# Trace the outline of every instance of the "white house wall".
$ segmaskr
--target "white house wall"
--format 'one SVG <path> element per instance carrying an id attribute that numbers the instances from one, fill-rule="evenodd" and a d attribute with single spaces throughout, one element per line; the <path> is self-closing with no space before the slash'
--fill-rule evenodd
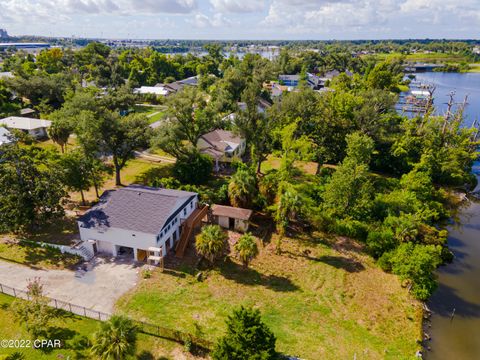
<path id="1" fill-rule="evenodd" d="M 103 230 L 87 228 L 81 227 L 79 222 L 80 238 L 84 241 L 93 240 L 97 240 L 97 251 L 102 253 L 116 256 L 116 250 L 115 246 L 121 246 L 146 250 L 151 247 L 156 247 L 163 248 L 165 255 L 167 247 L 165 243 L 170 242 L 170 248 L 174 247 L 173 239 L 173 235 L 176 231 L 176 241 L 180 240 L 180 226 L 184 220 L 190 216 L 197 206 L 198 200 L 196 196 L 193 200 L 185 205 L 186 213 L 185 215 L 183 209 L 166 225 L 171 225 L 170 230 L 165 233 L 162 230 L 162 235 L 157 243 L 157 234 L 151 234 L 116 228 L 107 228 Z M 178 219 L 176 223 L 173 222 L 174 219 Z"/>

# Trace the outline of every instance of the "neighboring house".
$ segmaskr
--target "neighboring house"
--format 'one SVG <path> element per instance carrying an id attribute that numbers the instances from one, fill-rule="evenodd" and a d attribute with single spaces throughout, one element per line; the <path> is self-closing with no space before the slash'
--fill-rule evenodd
<path id="1" fill-rule="evenodd" d="M 219 169 L 219 163 L 229 163 L 235 160 L 241 160 L 241 157 L 244 155 L 246 147 L 246 140 L 234 134 L 230 131 L 222 130 L 215 130 L 206 134 L 205 134 L 200 137 L 197 143 L 197 147 L 201 153 L 205 154 L 211 157 L 215 160 L 215 168 L 217 172 Z"/>
<path id="2" fill-rule="evenodd" d="M 249 222 L 252 215 L 252 210 L 227 206 L 217 205 L 213 205 L 212 209 L 212 213 L 214 220 L 214 222 L 224 228 L 237 231 L 244 232 L 248 231 L 249 226 Z"/>
<path id="3" fill-rule="evenodd" d="M 37 139 L 44 138 L 48 136 L 47 132 L 47 128 L 51 126 L 51 121 L 47 120 L 32 118 L 12 116 L 0 120 L 0 125 L 4 125 L 7 129 L 17 129 L 26 133 Z"/>
<path id="4" fill-rule="evenodd" d="M 186 86 L 197 86 L 198 84 L 198 76 L 194 76 L 182 80 L 176 81 L 172 83 L 166 84 L 158 84 L 155 86 L 162 86 L 166 89 L 171 93 L 175 93 L 181 90 Z"/>
<path id="5" fill-rule="evenodd" d="M 308 86 L 314 90 L 318 90 L 325 86 L 325 82 L 323 79 L 316 75 L 311 73 L 307 73 L 307 82 Z"/>
<path id="6" fill-rule="evenodd" d="M 2 126 L 0 126 L 0 146 L 7 144 L 9 144 L 13 142 L 12 137 L 12 135 L 9 130 Z"/>
<path id="7" fill-rule="evenodd" d="M 36 110 L 29 108 L 25 108 L 20 110 L 20 116 L 23 117 L 35 117 L 36 113 L 37 113 Z"/>
<path id="8" fill-rule="evenodd" d="M 14 78 L 14 76 L 12 72 L 0 72 L 0 79 L 5 79 Z"/>
<path id="9" fill-rule="evenodd" d="M 134 94 L 138 94 L 143 95 L 148 94 L 160 96 L 168 96 L 168 95 L 173 92 L 164 86 L 157 86 L 158 84 L 155 86 L 143 86 L 139 88 L 137 88 L 133 90 Z"/>
<path id="10" fill-rule="evenodd" d="M 197 210 L 198 194 L 184 191 L 146 187 L 137 185 L 131 185 L 120 189 L 107 191 L 102 194 L 98 204 L 94 206 L 78 219 L 78 223 L 81 240 L 91 244 L 95 254 L 103 254 L 113 256 L 125 256 L 135 260 L 158 264 L 169 250 L 173 248 L 180 238 L 186 220 Z"/>

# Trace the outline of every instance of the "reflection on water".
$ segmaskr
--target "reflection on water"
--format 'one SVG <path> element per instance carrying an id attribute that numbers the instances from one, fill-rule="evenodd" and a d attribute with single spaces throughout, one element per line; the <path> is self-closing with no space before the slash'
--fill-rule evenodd
<path id="1" fill-rule="evenodd" d="M 457 217 L 449 227 L 450 234 L 448 240 L 449 246 L 455 257 L 453 263 L 438 269 L 439 287 L 430 300 L 428 305 L 433 312 L 431 319 L 431 328 L 427 330 L 431 336 L 431 341 L 427 344 L 432 350 L 426 352 L 425 358 L 429 360 L 446 360 L 453 359 L 468 360 L 480 359 L 480 202 L 471 201 L 463 207 Z M 446 95 L 452 90 L 456 91 L 458 101 L 462 100 L 464 95 L 469 94 L 469 104 L 466 110 L 466 117 L 465 125 L 469 127 L 475 118 L 480 118 L 480 74 L 460 74 L 427 73 L 418 75 L 418 80 L 423 82 L 434 83 L 436 87 L 435 104 L 441 113 L 446 109 L 443 100 L 447 99 Z M 472 172 L 480 176 L 480 163 L 476 162 Z"/>

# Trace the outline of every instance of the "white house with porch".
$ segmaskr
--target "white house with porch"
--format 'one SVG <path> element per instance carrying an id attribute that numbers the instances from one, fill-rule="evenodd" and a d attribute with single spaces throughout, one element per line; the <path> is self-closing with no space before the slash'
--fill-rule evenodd
<path id="1" fill-rule="evenodd" d="M 190 216 L 194 216 L 197 210 L 198 194 L 191 192 L 167 189 L 154 188 L 136 185 L 131 185 L 120 189 L 106 191 L 101 197 L 99 202 L 78 219 L 78 223 L 81 240 L 91 245 L 93 252 L 97 254 L 126 257 L 138 261 L 144 261 L 153 264 L 159 264 L 163 258 L 179 241 L 184 225 Z"/>

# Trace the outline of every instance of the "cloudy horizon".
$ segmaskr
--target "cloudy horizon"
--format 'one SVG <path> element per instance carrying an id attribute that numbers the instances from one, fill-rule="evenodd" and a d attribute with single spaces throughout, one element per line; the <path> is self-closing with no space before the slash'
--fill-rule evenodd
<path id="1" fill-rule="evenodd" d="M 452 0 L 282 0 L 66 0 L 0 0 L 0 28 L 6 28 L 11 35 L 31 35 L 100 38 L 169 39 L 210 39 L 233 40 L 253 39 L 266 40 L 327 40 L 437 38 L 460 39 L 478 38 L 480 27 L 480 0 L 465 0 L 461 2 Z"/>

